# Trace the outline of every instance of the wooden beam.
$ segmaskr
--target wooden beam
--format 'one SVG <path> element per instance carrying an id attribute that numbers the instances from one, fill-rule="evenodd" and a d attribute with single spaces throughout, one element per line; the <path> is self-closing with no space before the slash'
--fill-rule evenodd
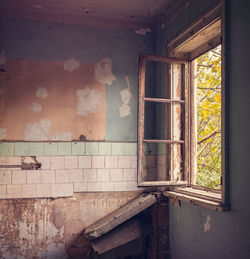
<path id="1" fill-rule="evenodd" d="M 173 190 L 177 193 L 183 194 L 187 194 L 187 195 L 196 197 L 200 198 L 204 198 L 204 199 L 217 202 L 221 202 L 221 192 L 216 192 L 209 190 L 204 190 L 198 189 L 191 187 L 177 187 Z"/>
<path id="2" fill-rule="evenodd" d="M 167 63 L 171 63 L 171 62 L 183 64 L 187 64 L 187 60 L 185 59 L 174 58 L 170 57 L 170 58 L 168 57 L 160 56 L 145 54 L 141 54 L 142 56 L 145 60 L 154 61 L 159 61 Z"/>
<path id="3" fill-rule="evenodd" d="M 122 207 L 118 209 L 104 217 L 95 222 L 86 228 L 83 232 L 83 234 L 87 239 L 92 240 L 97 238 L 108 232 L 124 222 L 131 218 L 152 205 L 156 202 L 156 196 L 150 193 L 148 194 L 142 194 L 142 195 L 126 204 Z"/>
<path id="4" fill-rule="evenodd" d="M 145 187 L 152 186 L 150 187 L 157 186 L 165 186 L 169 187 L 170 185 L 170 187 L 179 186 L 186 186 L 187 184 L 187 182 L 185 181 L 180 181 L 182 180 L 176 181 L 161 181 L 155 180 L 157 181 L 146 181 L 139 183 L 138 182 L 138 186 Z"/>
<path id="5" fill-rule="evenodd" d="M 192 204 L 201 206 L 207 208 L 212 209 L 218 211 L 224 211 L 228 210 L 228 207 L 223 205 L 222 202 L 217 201 L 211 201 L 204 198 L 195 197 L 191 195 L 178 193 L 173 190 L 171 191 L 167 191 L 163 192 L 163 195 L 167 197 L 173 198 L 174 200 L 178 200 L 187 202 Z"/>
<path id="6" fill-rule="evenodd" d="M 144 138 L 143 143 L 159 143 L 174 144 L 182 144 L 186 142 L 183 140 L 165 140 L 149 139 L 145 139 Z"/>
<path id="7" fill-rule="evenodd" d="M 183 100 L 176 100 L 170 99 L 158 98 L 154 98 L 144 97 L 144 101 L 154 102 L 167 103 L 185 103 L 185 101 Z"/>
<path id="8" fill-rule="evenodd" d="M 106 234 L 94 240 L 90 241 L 90 243 L 96 253 L 97 252 L 98 254 L 102 254 L 112 249 L 125 244 L 136 239 L 147 235 L 153 232 L 152 223 L 151 221 L 144 216 L 138 216 L 129 220 L 112 230 Z"/>

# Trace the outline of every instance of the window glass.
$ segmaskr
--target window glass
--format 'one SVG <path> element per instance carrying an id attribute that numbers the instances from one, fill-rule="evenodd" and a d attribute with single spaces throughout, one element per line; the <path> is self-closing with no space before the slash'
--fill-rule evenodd
<path id="1" fill-rule="evenodd" d="M 198 57 L 194 62 L 195 70 L 195 82 L 194 86 L 196 91 L 195 98 L 196 96 L 196 107 L 197 119 L 196 124 L 197 154 L 196 158 L 197 168 L 196 177 L 195 181 L 197 185 L 216 189 L 220 189 L 221 185 L 221 44 L 215 48 Z"/>

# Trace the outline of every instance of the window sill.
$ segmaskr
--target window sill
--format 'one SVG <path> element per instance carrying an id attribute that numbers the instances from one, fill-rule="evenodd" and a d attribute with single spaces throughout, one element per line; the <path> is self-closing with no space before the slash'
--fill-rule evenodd
<path id="1" fill-rule="evenodd" d="M 177 188 L 174 188 L 163 192 L 163 195 L 172 199 L 173 200 L 173 204 L 176 200 L 180 201 L 184 201 L 189 203 L 207 208 L 217 211 L 225 211 L 229 210 L 229 206 L 222 203 L 221 194 L 217 192 L 207 191 L 197 189 L 189 187 L 181 187 Z"/>

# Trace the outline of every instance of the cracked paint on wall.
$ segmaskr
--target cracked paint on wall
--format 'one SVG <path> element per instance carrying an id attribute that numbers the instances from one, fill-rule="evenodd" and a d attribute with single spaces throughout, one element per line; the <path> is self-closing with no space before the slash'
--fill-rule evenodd
<path id="1" fill-rule="evenodd" d="M 113 82 L 116 78 L 114 74 L 112 72 L 112 64 L 111 59 L 107 58 L 104 58 L 94 66 L 94 71 L 96 80 L 100 83 L 110 85 L 112 85 Z"/>
<path id="2" fill-rule="evenodd" d="M 67 71 L 72 72 L 78 68 L 79 68 L 80 64 L 79 61 L 78 61 L 74 58 L 72 58 L 64 62 L 64 70 Z"/>
<path id="3" fill-rule="evenodd" d="M 96 89 L 92 89 L 87 86 L 86 88 L 77 90 L 76 92 L 77 100 L 77 113 L 81 116 L 86 116 L 93 113 L 96 113 L 99 107 L 100 102 L 102 97 L 100 92 Z"/>
<path id="4" fill-rule="evenodd" d="M 23 259 L 32 258 L 46 258 L 53 259 L 58 258 L 62 259 L 67 258 L 85 258 L 89 250 L 89 242 L 80 235 L 84 228 L 99 219 L 113 211 L 138 196 L 138 192 L 129 192 L 125 197 L 123 193 L 83 193 L 75 194 L 73 198 L 45 199 L 26 199 L 0 200 L 0 231 L 1 235 L 0 250 L 0 258 L 19 258 Z"/>
<path id="5" fill-rule="evenodd" d="M 211 218 L 208 214 L 206 220 L 206 222 L 204 224 L 204 232 L 206 232 L 210 231 L 211 227 Z"/>

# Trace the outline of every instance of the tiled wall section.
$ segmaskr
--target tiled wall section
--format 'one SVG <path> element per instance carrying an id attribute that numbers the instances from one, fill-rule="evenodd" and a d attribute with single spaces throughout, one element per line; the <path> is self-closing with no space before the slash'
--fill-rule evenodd
<path id="1" fill-rule="evenodd" d="M 23 142 L 2 142 L 0 145 L 0 165 L 21 165 L 21 156 L 36 156 L 36 160 L 42 164 L 41 170 L 23 170 L 15 168 L 0 168 L 0 199 L 17 198 L 54 197 L 61 197 L 72 196 L 74 192 L 91 192 L 114 191 L 128 191 L 137 189 L 137 143 L 118 143 L 96 142 L 53 142 L 49 143 Z"/>
<path id="2" fill-rule="evenodd" d="M 65 156 L 94 155 L 136 155 L 137 151 L 137 143 L 103 142 L 0 142 L 0 156 Z"/>

